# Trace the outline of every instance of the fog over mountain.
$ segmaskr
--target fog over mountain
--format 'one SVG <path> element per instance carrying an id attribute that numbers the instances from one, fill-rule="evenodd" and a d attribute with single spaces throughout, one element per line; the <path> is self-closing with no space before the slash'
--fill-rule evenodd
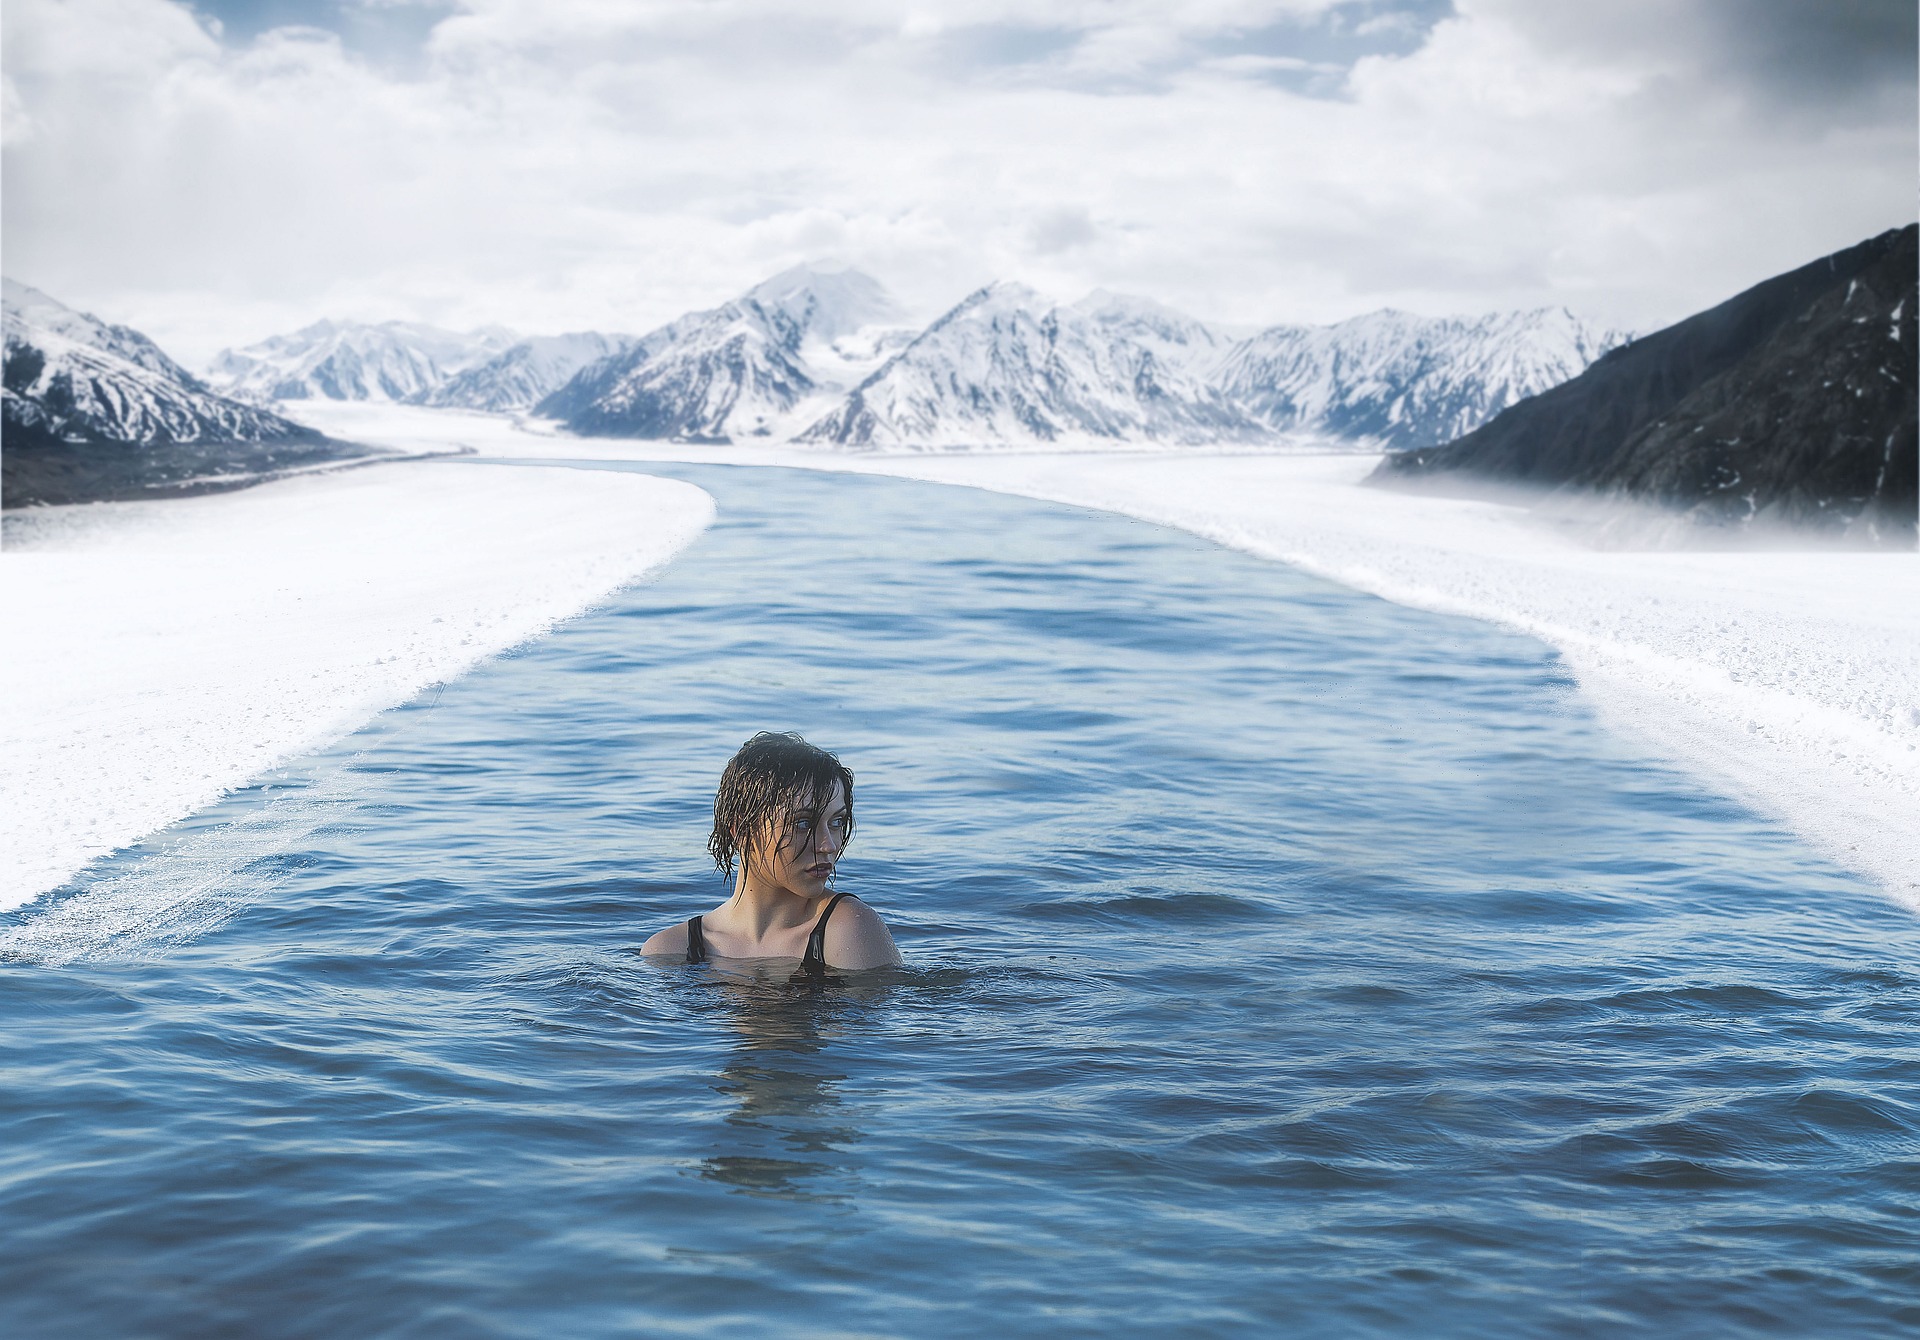
<path id="1" fill-rule="evenodd" d="M 593 332 L 578 332 L 554 336 L 535 337 L 518 342 L 486 361 L 444 379 L 422 395 L 413 396 L 420 403 L 437 407 L 456 407 L 498 412 L 529 410 L 588 366 L 624 352 L 635 343 L 634 337 Z"/>
<path id="2" fill-rule="evenodd" d="M 410 322 L 364 323 L 321 320 L 290 334 L 275 336 L 243 348 L 222 350 L 210 364 L 209 379 L 229 394 L 260 400 L 324 399 L 414 402 L 429 394 L 448 378 L 488 360 L 516 342 L 515 333 L 498 327 L 463 333 Z"/>

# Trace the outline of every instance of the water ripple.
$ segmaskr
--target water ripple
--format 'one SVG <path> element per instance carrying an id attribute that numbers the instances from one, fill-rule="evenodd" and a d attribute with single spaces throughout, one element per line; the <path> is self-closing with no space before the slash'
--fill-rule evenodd
<path id="1" fill-rule="evenodd" d="M 1499 630 L 1393 607 L 1151 526 L 966 490 L 750 470 L 686 470 L 721 499 L 721 522 L 661 579 L 385 718 L 337 751 L 229 800 L 0 923 L 10 1082 L 0 1088 L 0 1331 L 22 1335 L 1148 1334 L 1152 1335 L 1888 1335 L 1920 1326 L 1920 933 L 1914 920 L 1780 831 L 1599 732 L 1545 648 Z M 632 952 L 644 935 L 719 899 L 702 847 L 715 771 L 740 738 L 792 726 L 841 750 L 858 772 L 862 828 L 843 878 L 892 920 L 911 965 L 820 992 L 750 969 L 655 964 Z"/>

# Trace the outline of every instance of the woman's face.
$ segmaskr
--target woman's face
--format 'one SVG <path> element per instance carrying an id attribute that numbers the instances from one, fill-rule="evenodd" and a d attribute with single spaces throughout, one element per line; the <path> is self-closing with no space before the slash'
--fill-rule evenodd
<path id="1" fill-rule="evenodd" d="M 791 809 L 776 814 L 762 840 L 750 844 L 747 856 L 749 872 L 760 880 L 813 900 L 824 896 L 845 843 L 851 822 L 843 784 L 836 780 L 828 799 L 816 809 Z"/>

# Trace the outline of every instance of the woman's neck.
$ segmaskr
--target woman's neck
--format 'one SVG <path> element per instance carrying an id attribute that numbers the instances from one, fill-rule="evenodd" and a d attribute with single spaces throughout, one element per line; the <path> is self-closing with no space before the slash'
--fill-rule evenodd
<path id="1" fill-rule="evenodd" d="M 813 906 L 808 900 L 743 868 L 736 880 L 735 890 L 725 909 L 739 932 L 758 940 L 764 939 L 769 931 L 787 930 L 809 921 Z"/>

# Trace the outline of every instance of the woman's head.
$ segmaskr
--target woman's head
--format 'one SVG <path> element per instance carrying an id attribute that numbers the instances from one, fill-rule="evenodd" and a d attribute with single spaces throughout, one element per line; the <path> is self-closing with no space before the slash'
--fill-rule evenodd
<path id="1" fill-rule="evenodd" d="M 709 848 L 717 867 L 731 878 L 737 858 L 745 862 L 750 851 L 769 859 L 794 858 L 818 847 L 833 859 L 853 834 L 853 773 L 831 753 L 811 745 L 796 733 L 760 732 L 743 744 L 726 766 L 717 792 Z"/>

